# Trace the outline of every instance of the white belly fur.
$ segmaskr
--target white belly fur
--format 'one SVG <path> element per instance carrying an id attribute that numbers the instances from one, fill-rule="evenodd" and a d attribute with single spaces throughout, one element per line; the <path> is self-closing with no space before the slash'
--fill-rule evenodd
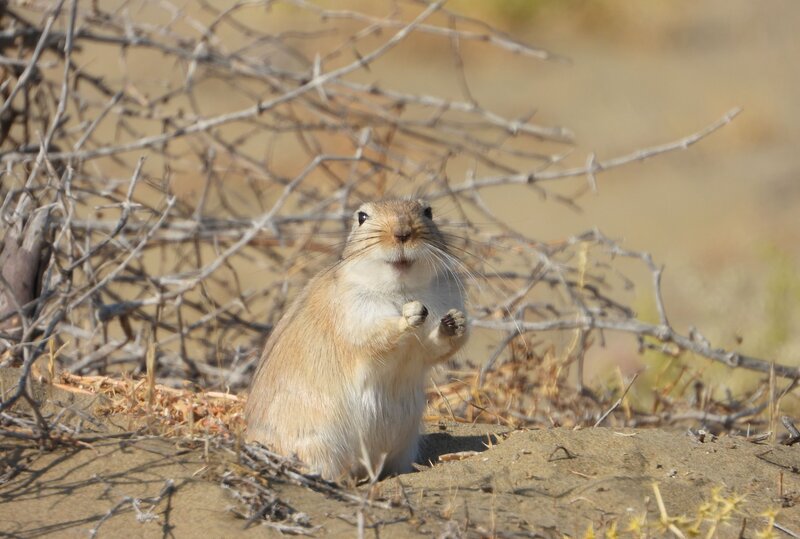
<path id="1" fill-rule="evenodd" d="M 374 469 L 383 454 L 387 456 L 382 471 L 390 473 L 409 471 L 418 453 L 420 421 L 426 403 L 424 390 L 430 370 L 429 355 L 417 336 L 409 335 L 387 354 L 377 358 L 366 358 L 361 362 L 349 394 L 345 397 L 351 414 L 347 421 L 353 429 L 346 444 L 354 454 L 353 471 L 362 471 L 359 461 L 368 455 Z M 438 295 L 426 290 L 408 291 L 400 294 L 351 296 L 347 301 L 358 306 L 349 312 L 358 314 L 347 321 L 346 326 L 351 328 L 369 324 L 381 317 L 398 316 L 403 304 L 413 300 L 421 300 L 429 310 L 429 315 L 420 333 L 424 335 L 435 328 L 448 308 L 464 308 L 460 294 L 441 294 L 442 290 L 455 291 L 437 283 Z M 357 330 L 354 335 L 367 333 Z"/>

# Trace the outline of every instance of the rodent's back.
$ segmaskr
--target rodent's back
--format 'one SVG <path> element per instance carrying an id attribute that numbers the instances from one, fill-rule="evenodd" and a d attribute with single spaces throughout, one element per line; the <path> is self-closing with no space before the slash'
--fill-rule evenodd
<path id="1" fill-rule="evenodd" d="M 267 341 L 258 367 L 251 383 L 245 411 L 248 424 L 247 438 L 256 441 L 268 440 L 274 445 L 283 438 L 275 433 L 276 423 L 280 423 L 281 430 L 298 436 L 302 433 L 304 421 L 309 415 L 318 414 L 324 415 L 331 405 L 325 397 L 333 390 L 329 381 L 342 377 L 343 373 L 337 372 L 345 363 L 337 358 L 340 351 L 333 346 L 331 320 L 326 290 L 317 275 L 298 296 L 276 326 Z M 276 450 L 280 452 L 286 451 L 279 445 Z M 320 422 L 326 418 L 319 417 Z"/>

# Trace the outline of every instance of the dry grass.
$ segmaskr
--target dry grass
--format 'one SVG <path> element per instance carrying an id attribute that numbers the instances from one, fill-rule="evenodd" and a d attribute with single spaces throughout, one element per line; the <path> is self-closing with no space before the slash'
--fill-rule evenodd
<path id="1" fill-rule="evenodd" d="M 524 345 L 522 339 L 516 339 L 509 344 L 511 358 L 487 372 L 479 368 L 452 370 L 442 373 L 428 390 L 429 407 L 426 421 L 442 420 L 469 423 L 491 423 L 516 427 L 557 427 L 584 428 L 601 425 L 615 427 L 654 427 L 683 426 L 691 429 L 700 437 L 733 433 L 759 440 L 770 436 L 786 442 L 791 441 L 791 434 L 776 426 L 772 419 L 778 415 L 770 405 L 792 391 L 795 384 L 791 382 L 777 390 L 778 396 L 767 391 L 761 386 L 734 399 L 731 395 L 718 399 L 701 381 L 701 373 L 681 369 L 671 377 L 664 377 L 651 387 L 640 391 L 652 395 L 647 401 L 632 398 L 629 392 L 633 384 L 644 383 L 635 376 L 625 380 L 618 371 L 618 379 L 606 385 L 603 393 L 594 393 L 587 389 L 580 391 L 570 379 L 569 363 L 550 346 L 541 354 L 532 353 L 530 344 Z M 675 393 L 678 386 L 685 387 L 686 391 Z"/>
<path id="2" fill-rule="evenodd" d="M 64 390 L 102 396 L 102 403 L 97 409 L 98 414 L 116 416 L 127 419 L 134 424 L 144 424 L 150 432 L 173 437 L 188 437 L 212 435 L 228 439 L 239 439 L 244 428 L 243 413 L 243 400 L 236 395 L 210 391 L 183 390 L 156 384 L 150 385 L 146 378 L 137 380 L 127 377 L 91 376 L 80 376 L 62 373 L 53 385 Z"/>

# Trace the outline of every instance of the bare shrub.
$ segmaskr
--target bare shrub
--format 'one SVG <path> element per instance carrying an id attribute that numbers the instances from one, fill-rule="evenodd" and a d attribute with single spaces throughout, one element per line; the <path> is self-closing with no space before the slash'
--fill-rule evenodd
<path id="1" fill-rule="evenodd" d="M 35 361 L 47 350 L 53 367 L 77 375 L 120 373 L 145 374 L 148 346 L 156 346 L 152 371 L 160 383 L 179 387 L 187 380 L 203 388 L 237 391 L 246 387 L 260 345 L 288 301 L 314 271 L 337 254 L 351 212 L 363 199 L 418 193 L 432 200 L 467 274 L 474 277 L 471 322 L 494 342 L 494 350 L 469 382 L 480 391 L 489 380 L 507 384 L 498 369 L 505 360 L 547 356 L 529 335 L 565 331 L 571 344 L 555 356 L 559 364 L 549 372 L 560 388 L 574 364 L 581 394 L 584 354 L 610 331 L 634 334 L 642 347 L 678 354 L 687 351 L 728 365 L 768 373 L 772 363 L 713 347 L 696 330 L 684 335 L 671 326 L 660 295 L 661 268 L 645 253 L 627 251 L 596 230 L 546 244 L 511 226 L 484 201 L 483 193 L 510 185 L 526 186 L 527 192 L 573 208 L 585 192 L 596 189 L 598 173 L 690 146 L 731 121 L 736 109 L 697 132 L 673 142 L 605 160 L 589 155 L 581 165 L 567 165 L 571 135 L 566 128 L 538 124 L 533 114 L 510 118 L 485 108 L 473 98 L 462 72 L 464 44 L 542 62 L 560 58 L 447 9 L 441 2 L 400 1 L 371 8 L 375 13 L 325 8 L 304 0 L 239 2 L 222 9 L 205 2 L 184 8 L 165 0 L 119 2 L 35 1 L 0 4 L 3 103 L 0 112 L 0 225 L 5 235 L 0 341 L 6 364 L 22 365 L 22 376 L 16 388 L 6 388 L 0 410 L 22 397 Z M 378 77 L 380 69 L 404 69 L 398 51 L 414 49 L 422 41 L 450 53 L 460 97 L 403 89 Z M 630 259 L 650 271 L 658 320 L 640 321 L 620 293 L 631 284 L 620 271 L 620 259 Z M 28 257 L 8 255 L 27 233 Z M 774 365 L 776 376 L 795 377 L 798 369 Z M 599 418 L 597 404 L 573 422 Z M 28 297 L 18 292 L 25 282 L 33 291 Z M 519 409 L 521 421 L 540 421 Z M 19 277 L 5 273 L 16 263 Z"/>

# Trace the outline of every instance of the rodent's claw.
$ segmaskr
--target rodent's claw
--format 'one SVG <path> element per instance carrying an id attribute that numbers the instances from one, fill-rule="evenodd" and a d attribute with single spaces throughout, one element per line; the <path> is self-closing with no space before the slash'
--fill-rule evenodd
<path id="1" fill-rule="evenodd" d="M 422 325 L 425 321 L 428 315 L 428 309 L 419 301 L 414 301 L 404 304 L 402 311 L 403 316 L 409 328 L 416 328 Z"/>
<path id="2" fill-rule="evenodd" d="M 462 312 L 452 308 L 441 320 L 440 327 L 443 334 L 453 337 L 459 337 L 465 334 L 466 328 L 466 317 Z"/>

